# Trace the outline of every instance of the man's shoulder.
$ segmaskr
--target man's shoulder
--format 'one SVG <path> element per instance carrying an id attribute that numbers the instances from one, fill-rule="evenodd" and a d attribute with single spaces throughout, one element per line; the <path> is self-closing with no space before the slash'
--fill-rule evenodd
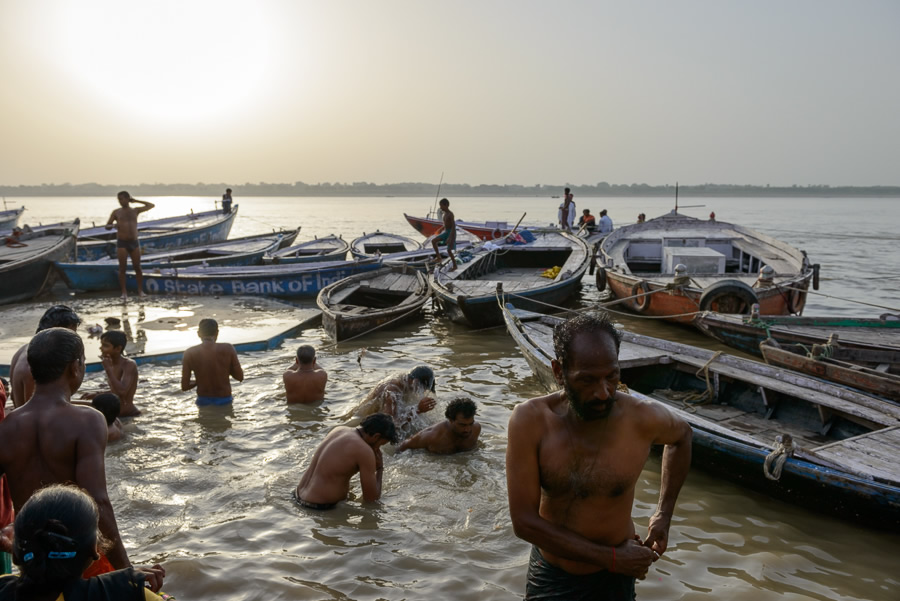
<path id="1" fill-rule="evenodd" d="M 562 401 L 561 396 L 557 391 L 540 397 L 536 397 L 519 403 L 514 409 L 511 419 L 527 420 L 528 423 L 537 423 L 532 420 L 547 418 L 552 414 L 556 414 L 556 410 Z"/>

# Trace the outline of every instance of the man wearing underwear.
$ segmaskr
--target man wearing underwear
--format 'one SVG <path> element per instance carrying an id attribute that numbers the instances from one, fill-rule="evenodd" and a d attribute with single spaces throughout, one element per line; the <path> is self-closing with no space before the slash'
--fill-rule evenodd
<path id="1" fill-rule="evenodd" d="M 439 203 L 442 215 L 443 227 L 442 231 L 432 239 L 432 245 L 436 255 L 436 261 L 440 263 L 441 259 L 440 251 L 438 247 L 440 243 L 444 243 L 449 256 L 454 266 L 449 271 L 453 271 L 457 269 L 457 262 L 454 255 L 456 240 L 456 231 L 455 216 L 453 212 L 449 210 L 449 200 L 446 198 L 442 198 Z"/>
<path id="2" fill-rule="evenodd" d="M 230 405 L 233 399 L 230 379 L 232 377 L 239 382 L 243 381 L 244 375 L 235 348 L 230 343 L 217 343 L 218 325 L 215 320 L 206 318 L 199 321 L 198 334 L 202 342 L 184 352 L 181 387 L 184 392 L 196 387 L 198 396 L 196 400 L 197 406 L 218 405 Z"/>
<path id="3" fill-rule="evenodd" d="M 351 478 L 358 472 L 364 501 L 371 502 L 378 500 L 382 492 L 383 458 L 381 448 L 384 444 L 397 442 L 396 430 L 392 417 L 382 413 L 377 413 L 365 418 L 358 427 L 338 426 L 328 434 L 316 450 L 309 465 L 294 492 L 294 498 L 302 506 L 310 509 L 329 510 L 348 497 Z"/>
<path id="4" fill-rule="evenodd" d="M 119 281 L 123 300 L 127 299 L 126 282 L 126 276 L 127 260 L 130 255 L 137 280 L 139 296 L 144 296 L 142 284 L 142 272 L 140 264 L 140 247 L 138 239 L 138 215 L 155 207 L 153 203 L 132 198 L 127 191 L 120 191 L 117 196 L 119 203 L 121 207 L 112 212 L 105 228 L 108 229 L 117 228 L 117 254 L 119 266 Z M 142 206 L 133 209 L 129 203 L 138 203 Z"/>
<path id="5" fill-rule="evenodd" d="M 635 397 L 619 390 L 619 335 L 606 315 L 582 314 L 556 327 L 553 338 L 555 358 L 552 362 L 553 373 L 562 390 L 516 405 L 509 422 L 506 464 L 510 517 L 517 536 L 533 544 L 526 583 L 526 599 L 563 600 L 634 600 L 635 578 L 645 579 L 650 565 L 666 551 L 669 529 L 677 496 L 689 470 L 691 454 L 691 427 L 659 402 Z M 659 502 L 643 541 L 637 534 L 631 515 L 635 488 L 652 445 L 664 445 Z"/>

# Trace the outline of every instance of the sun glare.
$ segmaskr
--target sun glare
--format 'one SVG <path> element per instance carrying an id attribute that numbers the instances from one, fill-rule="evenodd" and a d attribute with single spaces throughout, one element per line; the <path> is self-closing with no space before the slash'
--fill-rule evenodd
<path id="1" fill-rule="evenodd" d="M 245 2 L 182 0 L 178 1 L 63 3 L 52 16 L 58 45 L 53 58 L 76 82 L 80 82 L 110 108 L 132 118 L 144 120 L 150 125 L 175 124 L 214 124 L 226 117 L 237 115 L 269 86 L 271 29 L 264 2 Z"/>

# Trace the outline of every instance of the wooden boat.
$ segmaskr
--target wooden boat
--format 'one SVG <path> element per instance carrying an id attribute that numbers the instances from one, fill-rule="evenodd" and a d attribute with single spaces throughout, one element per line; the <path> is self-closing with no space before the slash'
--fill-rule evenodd
<path id="1" fill-rule="evenodd" d="M 422 244 L 404 236 L 376 231 L 375 233 L 366 234 L 353 240 L 350 245 L 350 252 L 354 258 L 368 258 L 422 249 Z"/>
<path id="2" fill-rule="evenodd" d="M 426 277 L 422 273 L 407 265 L 395 265 L 364 273 L 353 275 L 323 288 L 317 296 L 317 305 L 321 310 L 324 329 L 333 340 L 339 341 L 357 337 L 381 328 L 386 325 L 418 318 L 424 305 L 431 294 Z"/>
<path id="3" fill-rule="evenodd" d="M 900 405 L 840 386 L 745 359 L 627 332 L 623 336 L 619 357 L 621 380 L 635 397 L 662 402 L 693 426 L 693 465 L 759 491 L 813 509 L 900 532 L 900 465 L 896 460 L 896 450 L 900 444 Z M 514 315 L 508 308 L 504 313 L 507 327 L 541 384 L 549 390 L 558 390 L 550 364 L 553 355 L 552 328 L 562 321 L 558 318 L 521 313 Z M 769 479 L 764 468 L 781 454 L 785 458 L 779 479 Z"/>
<path id="4" fill-rule="evenodd" d="M 429 280 L 439 305 L 451 320 L 478 328 L 502 324 L 503 320 L 498 298 L 524 309 L 546 312 L 567 301 L 578 288 L 590 262 L 590 252 L 584 240 L 573 235 L 555 230 L 524 230 L 523 236 L 527 234 L 534 240 L 525 244 L 505 244 L 488 248 L 487 244 L 466 263 L 461 263 L 456 271 L 449 271 L 450 266 L 446 264 L 432 273 Z M 556 267 L 560 268 L 551 278 L 541 275 Z"/>
<path id="5" fill-rule="evenodd" d="M 344 261 L 350 244 L 334 234 L 320 238 L 315 238 L 293 246 L 289 246 L 278 251 L 267 254 L 264 258 L 264 263 L 279 264 L 304 263 L 330 261 Z"/>
<path id="6" fill-rule="evenodd" d="M 221 210 L 209 211 L 149 221 L 138 222 L 139 240 L 142 252 L 162 251 L 224 241 L 228 236 L 238 210 L 238 205 L 235 205 L 230 213 L 225 213 Z M 116 229 L 108 230 L 104 226 L 81 230 L 78 240 L 77 261 L 87 261 L 116 256 Z"/>
<path id="7" fill-rule="evenodd" d="M 617 228 L 603 240 L 599 248 L 596 282 L 600 292 L 609 289 L 615 298 L 624 299 L 621 305 L 630 310 L 652 316 L 665 317 L 672 321 L 689 323 L 698 311 L 712 310 L 724 313 L 750 313 L 753 304 L 759 304 L 761 313 L 767 315 L 802 314 L 810 282 L 817 289 L 818 267 L 810 264 L 805 253 L 773 238 L 744 227 L 714 220 L 705 221 L 673 212 L 658 218 Z"/>
<path id="8" fill-rule="evenodd" d="M 48 227 L 38 231 L 23 232 L 13 240 L 7 239 L 7 244 L 0 245 L 0 280 L 3 284 L 0 294 L 0 304 L 33 299 L 52 283 L 54 274 L 53 267 L 54 261 L 69 260 L 74 254 L 79 225 L 78 219 L 56 227 Z"/>
<path id="9" fill-rule="evenodd" d="M 502 238 L 508 234 L 514 229 L 515 225 L 504 221 L 470 222 L 456 219 L 457 227 L 465 230 L 482 240 L 494 240 Z M 405 218 L 411 226 L 427 238 L 433 236 L 443 228 L 443 220 L 427 217 L 417 217 L 404 214 Z"/>
<path id="10" fill-rule="evenodd" d="M 839 316 L 795 316 L 771 315 L 761 316 L 755 313 L 749 316 L 723 314 L 715 312 L 704 312 L 695 317 L 693 324 L 707 335 L 725 344 L 749 353 L 761 355 L 759 344 L 767 338 L 772 338 L 780 344 L 800 344 L 804 345 L 825 344 L 833 334 L 837 335 L 842 347 L 851 349 L 900 351 L 900 315 L 885 314 L 875 318 L 858 318 Z"/>
<path id="11" fill-rule="evenodd" d="M 251 236 L 188 248 L 145 254 L 141 257 L 142 270 L 149 271 L 158 268 L 182 268 L 197 265 L 222 266 L 244 266 L 259 264 L 265 254 L 277 250 L 284 242 L 284 233 Z M 114 290 L 118 289 L 118 258 L 105 258 L 92 261 L 86 261 L 71 263 L 57 262 L 56 267 L 70 288 L 87 291 Z M 292 238 L 297 236 L 297 231 L 289 231 L 288 236 Z"/>
<path id="12" fill-rule="evenodd" d="M 248 266 L 244 267 L 212 267 L 196 266 L 179 269 L 162 268 L 144 272 L 144 291 L 149 294 L 218 295 L 258 295 L 282 298 L 313 298 L 326 286 L 354 274 L 378 269 L 382 264 L 380 259 L 297 264 Z M 136 279 L 133 272 L 127 272 L 127 284 L 130 289 L 136 289 Z"/>
<path id="13" fill-rule="evenodd" d="M 18 221 L 25 209 L 23 205 L 22 208 L 0 211 L 0 231 L 12 230 L 17 227 Z"/>
<path id="14" fill-rule="evenodd" d="M 819 377 L 900 402 L 900 350 L 868 350 L 844 347 L 835 337 L 824 344 L 815 344 L 810 347 L 799 344 L 790 344 L 782 345 L 772 339 L 764 340 L 759 347 L 763 357 L 767 363 Z"/>

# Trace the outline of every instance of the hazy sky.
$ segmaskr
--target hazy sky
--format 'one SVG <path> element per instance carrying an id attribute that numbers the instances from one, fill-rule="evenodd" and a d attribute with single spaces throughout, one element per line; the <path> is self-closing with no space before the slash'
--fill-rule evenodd
<path id="1" fill-rule="evenodd" d="M 813 0 L 574 2 L 555 0 L 363 0 L 357 1 L 231 0 L 0 0 L 0 184 L 206 182 L 437 182 L 442 172 L 449 183 L 680 183 L 898 185 L 900 179 L 900 1 Z"/>

